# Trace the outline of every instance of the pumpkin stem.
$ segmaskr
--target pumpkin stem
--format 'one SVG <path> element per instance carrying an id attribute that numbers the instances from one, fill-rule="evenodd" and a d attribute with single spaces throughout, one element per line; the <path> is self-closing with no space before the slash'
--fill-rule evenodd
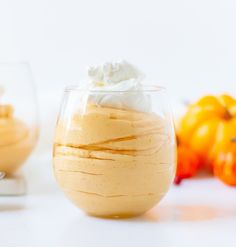
<path id="1" fill-rule="evenodd" d="M 231 140 L 232 143 L 236 143 L 236 137 L 233 137 Z"/>
<path id="2" fill-rule="evenodd" d="M 226 120 L 228 120 L 232 118 L 232 116 L 228 110 L 228 109 L 225 108 L 225 116 L 224 116 Z"/>
<path id="3" fill-rule="evenodd" d="M 180 145 L 180 141 L 178 136 L 176 134 L 176 143 L 178 147 Z"/>

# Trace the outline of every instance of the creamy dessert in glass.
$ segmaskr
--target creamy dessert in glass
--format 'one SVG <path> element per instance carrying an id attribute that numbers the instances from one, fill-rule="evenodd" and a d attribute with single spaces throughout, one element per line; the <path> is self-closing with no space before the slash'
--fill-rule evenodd
<path id="1" fill-rule="evenodd" d="M 63 101 L 56 128 L 54 148 L 54 171 L 58 182 L 67 196 L 79 207 L 90 215 L 102 217 L 130 217 L 142 214 L 158 203 L 167 192 L 173 180 L 175 169 L 175 138 L 171 115 L 166 102 L 166 94 L 164 89 L 156 86 L 143 86 L 144 75 L 136 68 L 125 61 L 117 63 L 109 63 L 88 69 L 89 81 L 88 85 L 77 87 L 70 87 L 66 88 Z"/>
<path id="2" fill-rule="evenodd" d="M 0 171 L 3 171 L 7 174 L 11 174 L 18 169 L 18 168 L 28 157 L 32 150 L 35 144 L 35 140 L 32 137 L 31 132 L 28 126 L 22 121 L 14 117 L 13 108 L 11 105 L 0 105 Z"/>
<path id="3" fill-rule="evenodd" d="M 0 63 L 0 173 L 2 176 L 6 173 L 6 176 L 13 174 L 27 159 L 35 146 L 38 136 L 37 113 L 37 108 L 34 89 L 29 65 L 26 63 Z"/>

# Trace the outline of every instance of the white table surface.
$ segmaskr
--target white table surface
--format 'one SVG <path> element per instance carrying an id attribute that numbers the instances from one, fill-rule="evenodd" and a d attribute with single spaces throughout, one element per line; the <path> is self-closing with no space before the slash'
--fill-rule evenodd
<path id="1" fill-rule="evenodd" d="M 192 246 L 236 246 L 236 188 L 231 188 L 224 185 L 215 179 L 207 178 L 186 181 L 179 187 L 173 186 L 167 195 L 159 205 L 142 217 L 123 220 L 112 220 L 95 218 L 87 216 L 67 200 L 57 187 L 52 173 L 50 161 L 46 159 L 42 160 L 38 159 L 37 168 L 40 164 L 43 167 L 36 172 L 36 165 L 29 165 L 25 170 L 26 177 L 28 182 L 29 192 L 27 196 L 13 197 L 0 197 L 0 246 L 3 247 L 76 247 L 80 246 L 84 247 L 91 246 L 101 247 L 140 246 L 150 247 L 155 246 Z"/>

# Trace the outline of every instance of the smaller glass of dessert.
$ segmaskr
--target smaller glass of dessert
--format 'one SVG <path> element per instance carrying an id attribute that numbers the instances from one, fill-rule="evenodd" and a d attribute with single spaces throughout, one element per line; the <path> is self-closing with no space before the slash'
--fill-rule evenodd
<path id="1" fill-rule="evenodd" d="M 0 66 L 0 158 L 0 170 L 1 174 L 9 175 L 13 173 L 21 166 L 31 153 L 36 143 L 38 134 L 37 113 L 37 107 L 35 94 L 29 65 L 26 63 L 1 63 Z"/>
<path id="2" fill-rule="evenodd" d="M 80 87 L 66 87 L 56 128 L 54 148 L 54 168 L 56 179 L 68 197 L 79 207 L 90 215 L 102 217 L 130 217 L 142 214 L 158 203 L 167 192 L 173 180 L 175 172 L 175 137 L 171 114 L 167 102 L 165 89 L 157 86 L 144 86 L 142 82 L 144 77 L 140 71 L 129 63 L 124 61 L 117 63 L 109 63 L 89 69 L 88 74 L 90 79 L 88 85 Z"/>

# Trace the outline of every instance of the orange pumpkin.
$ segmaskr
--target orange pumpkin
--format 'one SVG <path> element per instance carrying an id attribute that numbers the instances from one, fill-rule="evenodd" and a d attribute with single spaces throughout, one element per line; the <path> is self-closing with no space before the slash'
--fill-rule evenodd
<path id="1" fill-rule="evenodd" d="M 196 174 L 198 169 L 200 166 L 200 160 L 197 154 L 190 149 L 189 147 L 179 144 L 177 148 L 177 167 L 176 174 L 174 182 L 176 185 L 180 184 L 182 180 L 188 178 L 192 177 Z"/>
<path id="2" fill-rule="evenodd" d="M 214 175 L 217 177 L 227 185 L 236 186 L 236 143 L 232 143 L 229 149 L 225 151 L 220 152 L 215 159 L 213 167 L 214 167 Z M 234 141 L 232 142 L 235 142 L 235 138 L 233 139 Z"/>
<path id="3" fill-rule="evenodd" d="M 188 145 L 191 149 L 199 154 L 201 158 L 208 168 L 212 169 L 212 163 L 217 154 L 222 150 L 226 150 L 229 146 L 230 141 L 232 137 L 236 136 L 236 100 L 228 95 L 221 95 L 217 97 L 215 96 L 207 96 L 203 97 L 195 103 L 190 105 L 186 113 L 182 119 L 180 123 L 178 132 L 181 143 Z"/>

